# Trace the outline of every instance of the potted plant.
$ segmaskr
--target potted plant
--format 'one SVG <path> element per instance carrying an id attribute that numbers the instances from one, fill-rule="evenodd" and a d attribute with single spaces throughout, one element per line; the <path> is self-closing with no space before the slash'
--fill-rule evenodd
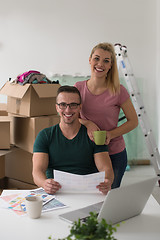
<path id="1" fill-rule="evenodd" d="M 99 222 L 97 219 L 97 214 L 93 212 L 90 212 L 90 214 L 88 218 L 87 218 L 85 222 L 81 222 L 79 218 L 79 220 L 74 222 L 70 230 L 70 233 L 66 238 L 60 239 L 57 240 L 116 240 L 116 238 L 114 238 L 113 233 L 117 231 L 118 224 L 114 226 L 110 224 L 109 224 L 103 219 Z M 51 236 L 47 239 L 55 240 Z"/>

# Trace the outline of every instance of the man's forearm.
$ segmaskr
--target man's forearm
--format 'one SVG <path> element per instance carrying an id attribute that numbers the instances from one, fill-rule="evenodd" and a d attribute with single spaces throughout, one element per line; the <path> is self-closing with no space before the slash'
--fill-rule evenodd
<path id="1" fill-rule="evenodd" d="M 43 172 L 37 171 L 35 172 L 33 172 L 33 178 L 34 182 L 37 186 L 45 188 L 44 187 L 44 183 L 46 179 L 47 179 L 45 174 Z"/>
<path id="2" fill-rule="evenodd" d="M 105 169 L 101 171 L 105 171 L 105 179 L 108 179 L 111 183 L 112 184 L 114 180 L 114 173 L 112 168 L 108 168 L 110 169 Z"/>
<path id="3" fill-rule="evenodd" d="M 111 160 L 109 156 L 108 152 L 101 152 L 96 154 L 95 155 L 95 162 L 98 170 L 101 171 L 105 171 L 105 179 L 108 179 L 111 183 L 111 185 L 114 179 L 114 174 L 112 166 Z"/>

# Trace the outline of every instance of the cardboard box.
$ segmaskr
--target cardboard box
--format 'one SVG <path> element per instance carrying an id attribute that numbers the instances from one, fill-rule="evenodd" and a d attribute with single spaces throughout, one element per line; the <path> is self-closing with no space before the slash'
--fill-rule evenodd
<path id="1" fill-rule="evenodd" d="M 0 156 L 0 179 L 5 177 L 5 156 Z"/>
<path id="2" fill-rule="evenodd" d="M 11 126 L 11 143 L 28 152 L 33 153 L 33 146 L 37 135 L 42 129 L 58 124 L 60 119 L 58 115 L 51 115 L 49 116 L 45 116 L 28 118 L 20 117 L 14 117 L 13 115 L 13 118 Z"/>
<path id="3" fill-rule="evenodd" d="M 0 116 L 0 149 L 10 149 L 10 124 L 11 118 L 7 116 Z"/>
<path id="4" fill-rule="evenodd" d="M 4 150 L 0 150 L 0 157 L 5 155 L 15 150 L 16 149 L 18 149 L 14 146 L 12 145 L 11 144 L 10 149 Z"/>
<path id="5" fill-rule="evenodd" d="M 9 189 L 17 189 L 26 190 L 30 190 L 38 188 L 35 184 L 31 184 L 21 181 L 10 178 L 7 178 L 6 181 L 6 188 Z"/>
<path id="6" fill-rule="evenodd" d="M 0 116 L 7 116 L 8 115 L 7 108 L 7 104 L 4 103 L 0 103 Z"/>
<path id="7" fill-rule="evenodd" d="M 30 153 L 18 148 L 15 149 L 15 150 L 5 156 L 5 176 L 9 178 L 32 184 L 34 184 L 34 182 L 32 176 L 32 158 L 33 154 Z"/>
<path id="8" fill-rule="evenodd" d="M 23 86 L 19 84 L 12 84 L 8 81 L 0 90 L 0 94 L 4 94 L 8 96 L 7 105 L 7 111 L 10 113 L 17 114 L 23 116 L 31 117 L 45 115 L 51 115 L 56 114 L 56 109 L 55 105 L 56 101 L 56 97 L 57 91 L 60 86 L 59 84 L 26 84 Z"/>

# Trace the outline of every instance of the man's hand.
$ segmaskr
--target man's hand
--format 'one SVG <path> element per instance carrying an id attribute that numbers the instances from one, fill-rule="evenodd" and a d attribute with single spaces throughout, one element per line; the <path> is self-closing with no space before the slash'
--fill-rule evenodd
<path id="1" fill-rule="evenodd" d="M 55 194 L 61 187 L 61 185 L 57 182 L 53 180 L 55 179 L 46 179 L 44 182 L 44 183 L 43 187 L 46 193 L 51 194 Z"/>
<path id="2" fill-rule="evenodd" d="M 87 133 L 89 137 L 93 142 L 94 140 L 93 132 L 96 131 L 100 130 L 100 128 L 94 123 L 90 121 L 87 121 L 86 125 L 85 125 L 87 129 Z"/>
<path id="3" fill-rule="evenodd" d="M 103 194 L 107 194 L 110 189 L 111 191 L 111 181 L 109 179 L 105 179 L 104 182 L 102 182 L 98 185 L 95 187 L 99 189 L 99 192 L 100 190 Z"/>

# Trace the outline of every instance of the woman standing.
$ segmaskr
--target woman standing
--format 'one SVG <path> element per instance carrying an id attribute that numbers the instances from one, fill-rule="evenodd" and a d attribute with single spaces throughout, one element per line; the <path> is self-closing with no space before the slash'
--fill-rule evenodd
<path id="1" fill-rule="evenodd" d="M 138 123 L 138 118 L 130 98 L 129 94 L 124 86 L 120 84 L 115 53 L 113 45 L 109 43 L 100 43 L 93 48 L 90 55 L 89 60 L 90 65 L 91 69 L 91 76 L 89 80 L 78 82 L 74 85 L 79 89 L 82 99 L 82 108 L 80 118 L 81 123 L 87 127 L 89 136 L 93 141 L 93 131 L 98 130 L 106 130 L 107 132 L 106 144 L 108 144 L 110 157 L 111 159 L 115 177 L 113 182 L 112 187 L 113 188 L 119 187 L 127 165 L 127 155 L 125 147 L 125 143 L 123 138 L 123 134 L 125 134 L 137 127 Z M 120 109 L 122 109 L 124 113 L 127 121 L 120 126 L 118 126 L 118 121 Z"/>

